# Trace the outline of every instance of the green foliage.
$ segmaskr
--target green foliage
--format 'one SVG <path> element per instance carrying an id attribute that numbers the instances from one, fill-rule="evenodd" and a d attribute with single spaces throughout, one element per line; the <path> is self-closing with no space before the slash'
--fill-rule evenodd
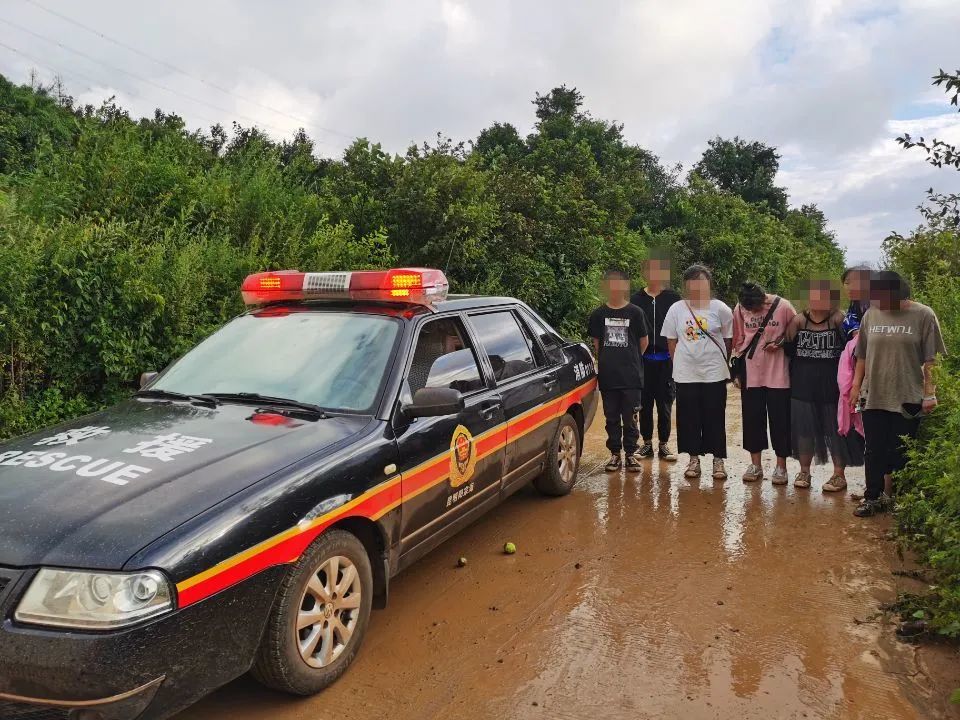
<path id="1" fill-rule="evenodd" d="M 927 595 L 911 598 L 932 629 L 945 636 L 960 639 L 960 443 L 960 333 L 960 216 L 957 212 L 958 195 L 941 195 L 930 190 L 927 195 L 928 204 L 920 208 L 926 224 L 907 236 L 894 234 L 885 241 L 884 249 L 891 264 L 910 277 L 919 300 L 928 304 L 937 312 L 947 347 L 953 354 L 943 359 L 936 376 L 939 408 L 923 423 L 920 438 L 912 446 L 908 466 L 896 477 L 899 488 L 897 520 L 901 543 L 914 551 L 935 572 L 935 583 Z M 918 146 L 927 151 L 929 161 L 937 167 L 951 167 L 960 171 L 960 160 L 956 148 L 936 140 L 927 143 L 905 136 L 898 140 L 907 148 Z M 941 71 L 934 79 L 934 85 L 944 85 L 955 106 L 960 92 L 960 73 L 950 76 Z"/>
<path id="2" fill-rule="evenodd" d="M 717 137 L 708 142 L 708 148 L 694 168 L 694 172 L 721 189 L 734 193 L 750 203 L 764 206 L 778 218 L 784 218 L 787 211 L 787 194 L 785 189 L 774 184 L 779 167 L 780 156 L 775 149 L 759 141 L 747 142 L 736 136 L 732 141 Z"/>
<path id="3" fill-rule="evenodd" d="M 637 275 L 649 246 L 673 248 L 677 266 L 698 260 L 716 267 L 720 292 L 729 299 L 740 281 L 752 276 L 781 291 L 810 271 L 839 272 L 842 256 L 816 208 L 783 211 L 695 178 L 686 186 L 650 152 L 626 142 L 622 125 L 591 117 L 578 90 L 559 87 L 534 99 L 536 126 L 524 139 L 511 124 L 494 123 L 468 145 L 441 136 L 394 156 L 366 138 L 355 141 L 338 160 L 317 158 L 313 142 L 302 132 L 278 144 L 255 128 L 213 126 L 207 134 L 189 132 L 180 117 L 157 110 L 152 118 L 134 119 L 112 102 L 77 108 L 59 91 L 16 87 L 0 77 L 0 420 L 0 438 L 94 409 L 129 392 L 141 370 L 162 368 L 241 309 L 238 287 L 246 273 L 269 268 L 296 267 L 313 270 L 419 265 L 447 268 L 454 291 L 510 295 L 526 300 L 568 336 L 582 335 L 584 318 L 598 302 L 599 275 L 609 266 L 622 266 Z M 775 173 L 776 153 L 760 147 L 758 163 Z"/>

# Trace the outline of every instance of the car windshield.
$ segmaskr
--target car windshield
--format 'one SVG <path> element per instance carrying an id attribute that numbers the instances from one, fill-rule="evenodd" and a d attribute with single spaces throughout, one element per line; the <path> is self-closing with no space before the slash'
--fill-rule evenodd
<path id="1" fill-rule="evenodd" d="M 169 368 L 150 388 L 187 394 L 248 393 L 291 399 L 320 406 L 326 409 L 359 412 L 370 411 L 378 398 L 400 329 L 400 322 L 393 318 L 344 312 L 279 311 L 270 309 L 236 318 L 201 343 Z"/>

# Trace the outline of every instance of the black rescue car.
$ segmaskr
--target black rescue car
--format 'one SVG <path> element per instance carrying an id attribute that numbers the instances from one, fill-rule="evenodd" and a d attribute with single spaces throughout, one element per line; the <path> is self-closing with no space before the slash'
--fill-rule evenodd
<path id="1" fill-rule="evenodd" d="M 385 606 L 390 578 L 531 480 L 544 495 L 565 495 L 576 481 L 583 436 L 598 406 L 592 357 L 586 346 L 565 341 L 526 305 L 509 298 L 446 296 L 446 280 L 438 270 L 329 273 L 270 272 L 249 276 L 242 287 L 248 309 L 155 377 L 148 375 L 136 396 L 102 412 L 0 444 L 0 717 L 87 720 L 164 719 L 248 670 L 268 686 L 304 696 L 321 690 L 343 673 L 358 652 L 372 608 Z"/>

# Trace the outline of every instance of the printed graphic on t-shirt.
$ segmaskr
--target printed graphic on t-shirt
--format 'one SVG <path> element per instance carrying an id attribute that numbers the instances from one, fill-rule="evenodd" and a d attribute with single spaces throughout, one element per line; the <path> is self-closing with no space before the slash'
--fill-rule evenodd
<path id="1" fill-rule="evenodd" d="M 815 331 L 800 329 L 796 337 L 796 356 L 811 359 L 833 359 L 839 357 L 843 349 L 838 333 L 832 330 L 822 331 Z"/>
<path id="2" fill-rule="evenodd" d="M 685 321 L 685 335 L 687 340 L 693 342 L 697 341 L 706 336 L 709 327 L 707 318 L 696 314 L 696 328 L 694 324 L 694 318 L 687 318 Z"/>
<path id="3" fill-rule="evenodd" d="M 604 347 L 629 347 L 629 331 L 630 320 L 626 318 L 611 318 L 607 317 L 605 321 Z"/>

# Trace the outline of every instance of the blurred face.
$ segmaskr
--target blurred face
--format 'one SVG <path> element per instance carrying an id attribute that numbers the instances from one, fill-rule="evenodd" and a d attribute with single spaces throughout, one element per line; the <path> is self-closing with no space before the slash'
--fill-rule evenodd
<path id="1" fill-rule="evenodd" d="M 888 286 L 878 285 L 871 288 L 870 293 L 870 299 L 871 305 L 876 305 L 879 309 L 887 311 L 899 306 L 899 302 L 895 300 L 895 294 Z"/>
<path id="2" fill-rule="evenodd" d="M 616 276 L 613 276 L 604 280 L 602 284 L 602 291 L 604 296 L 609 302 L 618 303 L 626 301 L 629 297 L 630 293 L 630 281 Z"/>
<path id="3" fill-rule="evenodd" d="M 829 283 L 822 283 L 812 282 L 808 290 L 808 308 L 813 311 L 820 312 L 828 312 L 833 309 L 833 290 Z"/>
<path id="4" fill-rule="evenodd" d="M 863 301 L 870 299 L 869 276 L 869 271 L 856 270 L 849 273 L 843 282 L 845 291 L 851 300 Z"/>
<path id="5" fill-rule="evenodd" d="M 662 259 L 651 259 L 646 263 L 645 274 L 648 284 L 660 286 L 669 284 L 670 279 L 670 262 Z"/>
<path id="6" fill-rule="evenodd" d="M 706 304 L 711 299 L 711 286 L 709 280 L 702 276 L 697 278 L 686 281 L 684 284 L 685 293 L 688 299 L 699 305 Z"/>

